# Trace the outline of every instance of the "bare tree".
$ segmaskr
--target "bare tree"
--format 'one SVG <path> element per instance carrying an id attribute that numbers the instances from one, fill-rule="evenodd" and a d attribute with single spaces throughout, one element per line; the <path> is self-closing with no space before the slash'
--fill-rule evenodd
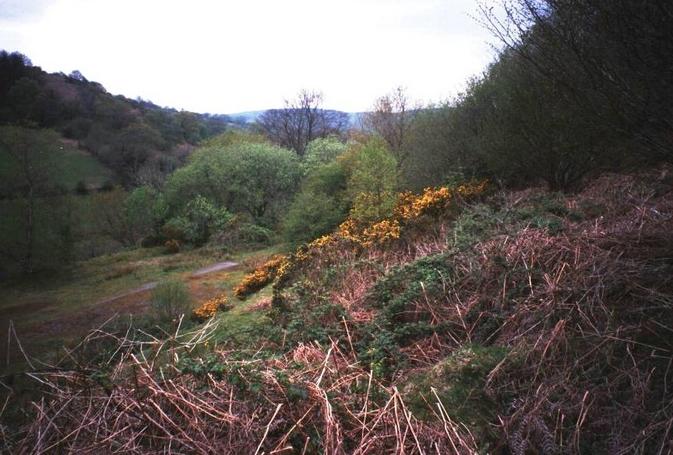
<path id="1" fill-rule="evenodd" d="M 412 107 L 403 87 L 397 87 L 392 92 L 377 99 L 373 107 L 372 111 L 365 114 L 363 120 L 363 126 L 367 129 L 376 132 L 385 140 L 396 159 L 399 167 L 403 166 L 408 154 L 405 147 L 410 126 L 413 118 L 418 109 L 417 107 Z"/>
<path id="2" fill-rule="evenodd" d="M 298 155 L 303 156 L 308 143 L 314 139 L 335 135 L 342 135 L 348 127 L 349 119 L 346 113 L 322 108 L 323 97 L 322 93 L 315 91 L 302 90 L 294 100 L 285 100 L 285 108 L 268 110 L 258 119 L 258 126 L 267 137 L 274 142 L 284 147 L 290 148 L 296 151 Z"/>

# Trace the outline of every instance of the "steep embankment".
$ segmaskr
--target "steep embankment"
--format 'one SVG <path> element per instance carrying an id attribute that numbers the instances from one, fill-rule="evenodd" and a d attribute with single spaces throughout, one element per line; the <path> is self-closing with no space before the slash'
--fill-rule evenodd
<path id="1" fill-rule="evenodd" d="M 473 186 L 454 191 L 439 189 L 402 197 L 394 218 L 368 227 L 347 221 L 336 234 L 322 238 L 288 257 L 277 257 L 248 276 L 236 291 L 242 297 L 274 280 L 274 300 L 251 310 L 269 314 L 275 323 L 242 345 L 216 338 L 216 317 L 196 332 L 171 341 L 147 343 L 143 348 L 126 340 L 114 357 L 117 367 L 90 366 L 97 376 L 79 370 L 40 376 L 41 380 L 58 387 L 50 402 L 44 402 L 16 445 L 17 449 L 156 451 L 170 443 L 173 450 L 226 453 L 663 453 L 672 452 L 673 402 L 673 236 L 673 183 L 666 169 L 635 175 L 605 175 L 577 195 L 551 194 L 541 190 L 488 194 Z"/>

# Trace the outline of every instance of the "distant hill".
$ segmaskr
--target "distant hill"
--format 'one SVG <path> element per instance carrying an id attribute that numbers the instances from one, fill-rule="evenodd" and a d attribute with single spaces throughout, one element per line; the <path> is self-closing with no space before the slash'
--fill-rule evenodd
<path id="1" fill-rule="evenodd" d="M 0 124 L 53 129 L 60 133 L 72 149 L 79 150 L 78 156 L 96 160 L 109 170 L 110 179 L 128 186 L 159 181 L 181 163 L 196 144 L 203 140 L 223 132 L 233 125 L 228 116 L 195 113 L 162 107 L 143 99 L 130 99 L 120 95 L 113 96 L 99 83 L 87 80 L 78 70 L 69 74 L 45 72 L 22 54 L 0 51 Z M 101 179 L 90 179 L 93 185 Z"/>
<path id="2" fill-rule="evenodd" d="M 266 110 L 258 110 L 254 111 L 249 111 L 227 114 L 227 115 L 232 122 L 240 124 L 251 124 L 257 121 L 258 119 Z M 349 116 L 349 122 L 351 127 L 359 127 L 361 119 L 365 112 L 344 112 Z M 345 111 L 335 111 L 338 112 L 343 112 Z"/>
<path id="3" fill-rule="evenodd" d="M 227 115 L 233 122 L 245 124 L 254 123 L 266 110 L 258 110 L 256 111 L 250 111 L 240 112 Z"/>

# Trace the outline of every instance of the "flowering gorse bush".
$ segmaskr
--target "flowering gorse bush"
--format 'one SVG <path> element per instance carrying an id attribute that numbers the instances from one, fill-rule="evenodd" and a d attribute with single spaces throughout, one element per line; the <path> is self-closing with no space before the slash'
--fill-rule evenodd
<path id="1" fill-rule="evenodd" d="M 488 182 L 485 180 L 480 182 L 473 182 L 461 185 L 454 189 L 447 187 L 428 187 L 419 195 L 415 195 L 410 192 L 401 193 L 398 197 L 398 201 L 394 211 L 394 218 L 402 220 L 413 220 L 427 214 L 436 214 L 448 208 L 456 197 L 466 197 L 480 194 L 484 192 Z"/>
<path id="2" fill-rule="evenodd" d="M 239 285 L 234 288 L 234 293 L 238 298 L 242 299 L 249 295 L 258 291 L 273 281 L 277 274 L 278 270 L 282 268 L 288 260 L 286 256 L 282 255 L 274 255 L 263 264 L 250 273 L 245 276 Z"/>
<path id="3" fill-rule="evenodd" d="M 370 223 L 363 223 L 351 216 L 340 225 L 334 233 L 319 237 L 307 245 L 299 248 L 290 256 L 275 256 L 246 276 L 234 291 L 240 299 L 259 290 L 275 280 L 275 287 L 280 283 L 286 281 L 292 270 L 296 269 L 311 258 L 317 256 L 327 248 L 354 248 L 367 249 L 376 246 L 382 246 L 390 242 L 400 239 L 404 229 L 409 227 L 420 218 L 427 215 L 439 216 L 452 207 L 457 198 L 478 195 L 485 192 L 487 181 L 469 183 L 453 188 L 446 187 L 426 188 L 419 196 L 409 192 L 400 193 L 397 197 L 397 201 L 392 217 Z"/>
<path id="4" fill-rule="evenodd" d="M 225 294 L 220 294 L 220 295 L 210 299 L 201 304 L 198 308 L 193 311 L 192 315 L 194 319 L 201 322 L 211 318 L 219 311 L 225 310 L 229 308 L 228 304 L 228 300 Z"/>
<path id="5" fill-rule="evenodd" d="M 351 217 L 342 223 L 334 234 L 320 238 L 310 244 L 308 248 L 322 248 L 339 240 L 345 240 L 365 248 L 383 244 L 400 238 L 404 225 L 408 225 L 424 215 L 440 215 L 451 207 L 457 197 L 466 197 L 480 194 L 484 192 L 487 182 L 482 181 L 462 185 L 454 189 L 448 187 L 426 188 L 419 196 L 409 192 L 400 193 L 397 197 L 397 202 L 393 212 L 393 216 L 373 223 L 364 224 Z"/>
<path id="6" fill-rule="evenodd" d="M 401 232 L 401 227 L 399 221 L 395 219 L 385 219 L 381 221 L 367 225 L 363 225 L 350 218 L 339 226 L 335 236 L 337 239 L 346 240 L 362 247 L 367 248 L 376 245 L 380 245 L 385 243 L 390 240 L 399 239 Z M 324 241 L 314 246 L 319 248 L 328 245 L 328 241 Z M 331 241 L 334 243 L 335 239 Z"/>

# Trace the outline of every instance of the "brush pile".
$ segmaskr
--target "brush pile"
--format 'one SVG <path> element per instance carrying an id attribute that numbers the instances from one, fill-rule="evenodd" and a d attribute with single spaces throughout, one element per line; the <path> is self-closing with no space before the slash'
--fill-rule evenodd
<path id="1" fill-rule="evenodd" d="M 191 334 L 177 334 L 168 341 L 134 342 L 119 336 L 116 351 L 106 362 L 65 370 L 30 373 L 45 388 L 42 400 L 34 403 L 31 422 L 11 441 L 14 452 L 235 453 L 324 453 L 328 454 L 401 453 L 447 454 L 514 453 L 673 454 L 673 185 L 665 169 L 637 175 L 605 175 L 581 193 L 568 197 L 537 190 L 492 195 L 481 201 L 462 202 L 446 216 L 434 215 L 386 244 L 349 250 L 324 241 L 319 254 L 308 255 L 277 283 L 270 312 L 283 334 L 281 339 L 271 337 L 244 359 L 236 349 L 210 349 L 206 346 L 217 318 Z"/>

